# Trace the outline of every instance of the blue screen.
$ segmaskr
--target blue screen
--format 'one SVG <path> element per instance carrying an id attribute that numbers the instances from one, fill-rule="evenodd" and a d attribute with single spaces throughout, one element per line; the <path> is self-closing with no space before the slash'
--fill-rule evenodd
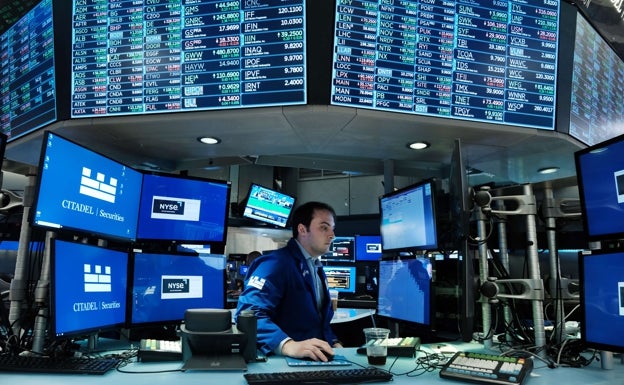
<path id="1" fill-rule="evenodd" d="M 280 227 L 285 227 L 294 206 L 295 198 L 286 194 L 257 185 L 253 183 L 250 188 L 249 195 L 244 209 L 243 216 L 249 218 L 254 219 Z"/>
<path id="2" fill-rule="evenodd" d="M 431 320 L 430 297 L 431 289 L 432 267 L 431 262 L 425 258 L 415 258 L 417 259 L 391 260 L 381 260 L 379 268 L 379 285 L 377 314 L 397 320 L 407 321 L 420 324 L 429 325 Z"/>
<path id="3" fill-rule="evenodd" d="M 138 205 L 141 188 L 142 175 L 137 171 L 113 160 L 47 131 L 44 141 L 39 170 L 39 180 L 37 197 L 34 206 L 33 225 L 56 229 L 64 228 L 126 240 L 136 239 Z"/>
<path id="4" fill-rule="evenodd" d="M 624 306 L 624 250 L 615 251 L 598 252 L 593 255 L 580 255 L 581 301 L 582 308 L 581 337 L 589 347 L 616 352 L 624 352 Z"/>
<path id="5" fill-rule="evenodd" d="M 381 223 L 380 228 L 382 239 L 382 246 L 384 251 L 414 249 L 437 249 L 437 235 L 434 205 L 434 190 L 431 182 L 421 182 L 385 195 L 380 200 Z"/>
<path id="6" fill-rule="evenodd" d="M 341 292 L 350 293 L 356 293 L 356 266 L 323 266 L 323 269 L 327 278 L 328 284 L 328 288 Z"/>
<path id="7" fill-rule="evenodd" d="M 66 337 L 77 336 L 83 333 L 105 330 L 124 326 L 126 319 L 126 308 L 128 269 L 128 253 L 86 244 L 55 240 L 53 244 L 52 261 L 52 299 L 51 318 L 55 337 Z"/>
<path id="8" fill-rule="evenodd" d="M 379 235 L 355 235 L 355 257 L 356 261 L 376 261 L 380 259 L 382 255 L 381 236 Z"/>
<path id="9" fill-rule="evenodd" d="M 138 229 L 138 239 L 165 240 L 188 242 L 225 242 L 230 192 L 230 186 L 229 182 L 169 175 L 145 174 L 143 178 L 143 186 L 140 202 Z"/>
<path id="10" fill-rule="evenodd" d="M 186 309 L 195 308 L 224 308 L 225 294 L 225 256 L 216 254 L 201 254 L 197 256 L 174 254 L 134 253 L 134 261 L 131 316 L 131 324 L 174 322 L 183 320 Z"/>

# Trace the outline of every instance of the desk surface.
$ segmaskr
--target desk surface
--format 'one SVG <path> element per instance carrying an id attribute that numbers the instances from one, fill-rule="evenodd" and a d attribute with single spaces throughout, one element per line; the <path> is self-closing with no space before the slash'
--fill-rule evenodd
<path id="1" fill-rule="evenodd" d="M 210 384 L 247 385 L 242 372 L 222 372 L 214 371 L 180 372 L 181 362 L 151 363 L 139 363 L 134 361 L 120 369 L 131 373 L 112 371 L 103 375 L 55 375 L 32 373 L 1 373 L 3 383 L 26 385 L 87 384 L 92 385 L 127 384 L 131 382 L 135 385 Z M 550 369 L 539 360 L 535 360 L 535 367 L 525 385 L 551 385 L 559 383 L 569 385 L 604 385 L 621 384 L 624 377 L 624 365 L 617 357 L 613 370 L 603 370 L 596 361 L 586 368 L 564 368 Z M 395 360 L 390 356 L 384 368 L 394 373 L 394 381 L 388 384 L 398 385 L 419 383 L 429 385 L 463 383 L 440 378 L 437 370 L 425 373 L 421 370 L 413 371 L 417 368 L 414 358 L 399 358 Z M 266 363 L 250 363 L 247 372 L 272 372 L 302 370 L 311 370 L 304 368 L 294 368 L 288 367 L 284 358 L 272 356 Z M 335 350 L 357 364 L 367 366 L 366 356 L 357 354 L 355 348 L 344 348 Z M 445 352 L 456 350 L 482 350 L 481 345 L 461 344 L 445 344 L 440 348 Z M 422 351 L 432 353 L 441 346 L 437 344 L 423 346 Z M 326 367 L 331 370 L 341 367 Z M 418 357 L 424 356 L 425 353 L 419 353 Z"/>

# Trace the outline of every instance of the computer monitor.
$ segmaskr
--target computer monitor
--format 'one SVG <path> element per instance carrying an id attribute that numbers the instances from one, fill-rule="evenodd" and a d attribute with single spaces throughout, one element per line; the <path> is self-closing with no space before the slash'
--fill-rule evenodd
<path id="1" fill-rule="evenodd" d="M 53 239 L 51 243 L 51 273 L 50 328 L 53 338 L 65 339 L 85 337 L 98 332 L 114 330 L 126 325 L 126 306 L 128 283 L 128 252 L 106 248 L 89 244 Z"/>
<path id="2" fill-rule="evenodd" d="M 126 241 L 135 240 L 137 232 L 137 216 L 142 180 L 141 173 L 127 166 L 49 131 L 45 131 L 43 140 L 35 198 L 30 220 L 33 225 L 53 231 L 67 231 Z"/>
<path id="3" fill-rule="evenodd" d="M 431 304 L 431 291 L 432 265 L 429 259 L 422 257 L 417 258 L 382 260 L 379 265 L 379 283 L 377 315 L 399 321 L 403 321 L 430 327 L 432 319 Z"/>
<path id="4" fill-rule="evenodd" d="M 575 157 L 582 216 L 584 225 L 584 229 L 589 241 L 615 240 L 624 238 L 624 134 L 620 136 L 576 152 Z"/>
<path id="5" fill-rule="evenodd" d="M 143 180 L 138 217 L 137 240 L 142 241 L 168 241 L 182 243 L 225 243 L 231 186 L 231 182 L 169 174 L 159 174 L 153 173 L 143 175 Z"/>
<path id="6" fill-rule="evenodd" d="M 624 249 L 611 249 L 599 251 L 583 252 L 579 253 L 579 262 L 581 318 L 581 339 L 587 347 L 601 350 L 624 353 L 624 296 Z"/>
<path id="7" fill-rule="evenodd" d="M 435 205 L 435 188 L 433 180 L 426 180 L 383 195 L 379 200 L 381 219 L 380 227 L 382 243 L 383 252 L 422 250 L 434 250 L 438 248 Z"/>
<path id="8" fill-rule="evenodd" d="M 356 262 L 369 261 L 378 261 L 382 256 L 381 235 L 355 235 L 355 258 Z"/>
<path id="9" fill-rule="evenodd" d="M 286 227 L 289 219 L 294 207 L 296 198 L 287 194 L 253 183 L 252 183 L 249 190 L 248 196 L 246 200 L 243 213 L 243 217 L 254 219 L 261 222 L 282 228 Z"/>
<path id="10" fill-rule="evenodd" d="M 328 252 L 320 257 L 320 260 L 324 262 L 355 262 L 355 251 L 354 249 L 355 237 L 351 236 L 338 236 L 333 239 Z"/>
<path id="11" fill-rule="evenodd" d="M 129 321 L 132 326 L 152 324 L 178 323 L 182 321 L 186 310 L 206 307 L 220 309 L 225 308 L 225 273 L 226 259 L 224 255 L 216 254 L 201 254 L 197 255 L 166 253 L 150 253 L 135 251 L 132 255 L 132 294 Z"/>
<path id="12" fill-rule="evenodd" d="M 357 279 L 355 266 L 322 266 L 327 279 L 329 290 L 336 290 L 343 293 L 356 293 L 356 281 Z"/>

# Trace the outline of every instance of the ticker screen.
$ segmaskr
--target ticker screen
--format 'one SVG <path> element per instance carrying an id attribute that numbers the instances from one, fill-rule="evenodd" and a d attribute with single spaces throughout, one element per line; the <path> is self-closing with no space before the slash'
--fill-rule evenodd
<path id="1" fill-rule="evenodd" d="M 0 36 L 0 122 L 2 130 L 10 141 L 56 120 L 56 96 L 54 61 L 54 32 L 53 25 L 52 0 L 43 0 Z"/>
<path id="2" fill-rule="evenodd" d="M 140 0 L 118 1 L 74 0 L 72 44 L 72 117 L 151 113 L 298 104 L 306 104 L 305 33 L 305 9 L 303 0 L 249 0 L 215 1 L 193 0 Z"/>
<path id="3" fill-rule="evenodd" d="M 337 0 L 333 60 L 331 104 L 374 109 L 547 129 L 554 129 L 559 13 L 559 0 L 376 0 Z"/>

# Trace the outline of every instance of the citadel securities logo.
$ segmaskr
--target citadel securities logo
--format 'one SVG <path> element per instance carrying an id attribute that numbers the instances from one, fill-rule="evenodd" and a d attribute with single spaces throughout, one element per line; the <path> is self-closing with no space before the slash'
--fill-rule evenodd
<path id="1" fill-rule="evenodd" d="M 153 196 L 152 201 L 151 219 L 157 219 L 180 220 L 187 221 L 199 221 L 201 205 L 201 200 L 159 196 Z"/>
<path id="2" fill-rule="evenodd" d="M 89 264 L 83 264 L 83 273 L 84 293 L 112 293 L 112 270 L 110 266 L 95 265 Z M 73 312 L 83 312 L 104 310 L 121 309 L 121 303 L 114 300 L 110 302 L 98 301 L 82 302 L 77 302 L 73 303 Z"/>
<path id="3" fill-rule="evenodd" d="M 79 193 L 93 198 L 102 200 L 111 203 L 115 203 L 118 182 L 117 178 L 109 177 L 107 182 L 106 177 L 103 173 L 95 173 L 89 168 L 83 166 L 82 171 Z"/>

